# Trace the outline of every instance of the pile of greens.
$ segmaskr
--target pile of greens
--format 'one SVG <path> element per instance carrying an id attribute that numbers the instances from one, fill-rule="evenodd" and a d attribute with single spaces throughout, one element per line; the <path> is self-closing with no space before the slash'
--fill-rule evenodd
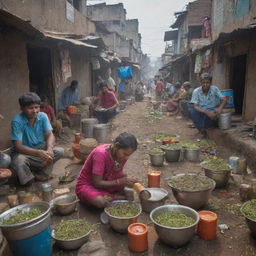
<path id="1" fill-rule="evenodd" d="M 196 221 L 193 218 L 186 215 L 178 211 L 168 211 L 170 212 L 165 212 L 157 216 L 155 220 L 158 224 L 169 227 L 173 227 L 178 228 L 185 227 L 193 225 Z"/>
<path id="2" fill-rule="evenodd" d="M 174 150 L 181 149 L 182 146 L 178 143 L 172 143 L 170 144 L 169 144 L 161 146 L 161 149 L 166 150 Z"/>
<path id="3" fill-rule="evenodd" d="M 182 191 L 198 191 L 210 189 L 212 187 L 212 183 L 210 179 L 204 176 L 194 175 L 181 175 L 183 176 L 178 176 L 173 178 L 168 181 L 168 185 Z"/>
<path id="4" fill-rule="evenodd" d="M 44 211 L 41 210 L 37 208 L 33 208 L 28 211 L 23 211 L 18 209 L 16 212 L 16 214 L 5 220 L 3 220 L 1 224 L 4 225 L 11 225 L 20 223 L 28 221 L 33 219 L 41 215 Z"/>
<path id="5" fill-rule="evenodd" d="M 160 155 L 165 153 L 159 148 L 154 148 L 150 150 L 149 153 L 149 154 L 154 155 Z"/>
<path id="6" fill-rule="evenodd" d="M 91 231 L 92 229 L 92 225 L 85 220 L 81 219 L 72 219 L 74 220 L 69 220 L 60 222 L 59 224 L 54 227 L 54 237 L 61 240 L 69 240 L 81 237 L 85 235 Z"/>
<path id="7" fill-rule="evenodd" d="M 226 171 L 231 169 L 231 167 L 229 165 L 224 159 L 215 157 L 216 158 L 212 158 L 205 161 L 201 163 L 201 166 L 204 168 L 212 170 L 221 171 Z"/>
<path id="8" fill-rule="evenodd" d="M 125 203 L 117 203 L 112 205 L 107 208 L 106 207 L 106 212 L 111 215 L 115 217 L 125 217 L 130 218 L 128 217 L 133 217 L 139 214 L 140 211 L 138 206 L 136 204 L 128 202 L 123 202 Z"/>
<path id="9" fill-rule="evenodd" d="M 245 216 L 254 221 L 256 221 L 256 199 L 253 199 L 249 202 L 251 203 L 246 204 L 242 209 L 242 213 L 243 212 Z"/>

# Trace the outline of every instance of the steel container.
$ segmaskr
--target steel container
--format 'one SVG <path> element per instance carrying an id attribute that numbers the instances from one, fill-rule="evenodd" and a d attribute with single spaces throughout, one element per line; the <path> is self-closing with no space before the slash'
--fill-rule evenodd
<path id="1" fill-rule="evenodd" d="M 167 162 L 178 162 L 180 157 L 181 149 L 170 149 L 163 147 L 160 148 L 165 152 L 165 158 Z"/>
<path id="2" fill-rule="evenodd" d="M 128 226 L 133 223 L 137 222 L 137 218 L 138 218 L 142 211 L 141 206 L 138 204 L 133 202 L 129 202 L 137 206 L 139 210 L 139 212 L 136 216 L 130 217 L 117 217 L 113 216 L 107 212 L 107 206 L 104 210 L 105 213 L 108 217 L 108 222 L 112 228 L 114 230 L 120 233 L 127 233 L 128 231 Z M 111 206 L 112 204 L 128 202 L 127 200 L 115 200 L 117 201 L 112 201 Z"/>
<path id="3" fill-rule="evenodd" d="M 193 237 L 194 236 L 196 231 L 196 227 L 199 221 L 199 214 L 194 210 L 188 207 L 179 205 L 165 205 L 155 208 L 150 214 L 150 218 L 153 223 L 160 240 L 169 245 L 173 247 L 180 247 L 184 245 L 190 241 Z M 155 220 L 159 215 L 165 212 L 169 212 L 170 211 L 178 211 L 185 214 L 190 217 L 192 217 L 195 221 L 195 223 L 190 226 L 178 228 L 164 226 L 157 223 Z"/>
<path id="4" fill-rule="evenodd" d="M 231 121 L 232 113 L 230 112 L 226 113 L 221 113 L 218 120 L 218 124 L 219 128 L 224 130 L 226 129 L 230 129 L 231 127 Z"/>
<path id="5" fill-rule="evenodd" d="M 245 215 L 244 211 L 243 213 L 243 209 L 248 203 L 249 205 L 250 201 L 248 201 L 244 203 L 240 209 L 241 212 L 244 217 L 245 217 L 246 223 L 252 234 L 255 239 L 256 237 L 256 221 L 251 219 Z"/>
<path id="6" fill-rule="evenodd" d="M 165 156 L 165 152 L 161 152 L 163 153 L 155 154 L 149 153 L 150 157 L 151 164 L 154 166 L 158 166 L 159 167 L 163 166 Z"/>
<path id="7" fill-rule="evenodd" d="M 226 186 L 230 177 L 231 171 L 231 166 L 229 170 L 212 170 L 207 168 L 203 166 L 203 162 L 202 161 L 201 166 L 204 171 L 205 175 L 206 176 L 212 179 L 216 182 L 216 188 L 222 188 Z"/>
<path id="8" fill-rule="evenodd" d="M 203 207 L 208 201 L 211 195 L 211 194 L 215 187 L 215 181 L 207 177 L 201 176 L 204 178 L 211 181 L 212 185 L 211 188 L 205 189 L 198 191 L 193 191 L 181 190 L 177 188 L 173 187 L 169 182 L 168 184 L 171 188 L 174 196 L 178 203 L 192 208 L 195 209 L 199 209 Z M 197 174 L 177 174 L 169 179 L 169 180 L 178 178 L 185 175 L 193 175 L 197 176 Z"/>
<path id="9" fill-rule="evenodd" d="M 93 126 L 96 124 L 98 124 L 98 120 L 95 118 L 88 118 L 86 119 L 82 119 L 81 122 L 81 130 L 85 138 L 93 138 Z"/>
<path id="10" fill-rule="evenodd" d="M 111 131 L 112 125 L 110 124 L 97 124 L 93 126 L 93 136 L 97 141 L 99 143 L 107 143 L 111 142 Z"/>
<path id="11" fill-rule="evenodd" d="M 150 198 L 146 199 L 142 197 L 140 197 L 141 206 L 143 211 L 149 213 L 154 209 L 157 207 L 164 205 L 165 202 L 168 197 L 168 193 L 165 189 L 159 188 L 147 188 L 151 195 Z"/>
<path id="12" fill-rule="evenodd" d="M 25 222 L 9 225 L 0 224 L 0 228 L 1 228 L 3 234 L 6 238 L 8 240 L 22 240 L 33 236 L 39 233 L 47 228 L 50 224 L 50 204 L 46 202 L 32 202 L 34 203 L 23 204 L 10 209 L 6 211 L 0 215 L 0 223 L 4 220 L 8 219 L 12 216 L 16 214 L 17 214 L 17 210 L 26 211 L 28 211 L 35 208 L 39 209 L 43 211 L 43 214 L 42 214 L 35 218 L 31 220 L 29 220 Z"/>
<path id="13" fill-rule="evenodd" d="M 186 160 L 193 162 L 198 162 L 199 160 L 199 156 L 200 152 L 198 147 L 198 149 L 193 149 L 185 148 L 184 151 L 184 156 Z"/>
<path id="14" fill-rule="evenodd" d="M 89 235 L 90 237 L 91 230 L 86 234 L 78 238 L 66 240 L 57 239 L 55 236 L 54 229 L 52 232 L 52 237 L 55 241 L 57 245 L 61 248 L 65 250 L 75 250 L 79 248 L 85 243 L 89 240 Z"/>
<path id="15" fill-rule="evenodd" d="M 79 201 L 79 200 L 76 195 L 72 194 L 66 194 L 53 199 L 51 202 L 51 205 L 54 210 L 55 211 L 61 215 L 67 215 L 72 213 L 75 211 L 77 204 Z"/>

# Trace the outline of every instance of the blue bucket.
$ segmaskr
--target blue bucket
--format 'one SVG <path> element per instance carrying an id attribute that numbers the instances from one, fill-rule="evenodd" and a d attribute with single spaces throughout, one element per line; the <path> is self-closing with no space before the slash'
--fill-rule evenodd
<path id="1" fill-rule="evenodd" d="M 221 90 L 221 94 L 226 97 L 227 101 L 227 104 L 224 106 L 228 108 L 233 108 L 234 106 L 234 97 L 233 90 L 231 89 L 227 89 L 225 90 Z"/>
<path id="2" fill-rule="evenodd" d="M 51 256 L 52 254 L 52 245 L 51 230 L 49 225 L 45 230 L 36 235 L 23 240 L 8 240 L 9 244 L 14 256 Z"/>

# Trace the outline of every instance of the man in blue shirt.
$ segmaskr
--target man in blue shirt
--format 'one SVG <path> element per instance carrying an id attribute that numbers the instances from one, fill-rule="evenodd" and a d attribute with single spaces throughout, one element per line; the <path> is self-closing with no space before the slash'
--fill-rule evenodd
<path id="1" fill-rule="evenodd" d="M 64 153 L 64 148 L 54 147 L 55 142 L 55 138 L 52 132 L 52 127 L 46 113 L 40 112 L 40 104 L 41 100 L 37 94 L 30 92 L 24 94 L 19 98 L 19 102 L 22 113 L 16 115 L 13 119 L 11 125 L 12 132 L 11 137 L 13 144 L 13 154 L 11 166 L 14 171 L 16 171 L 19 181 L 21 185 L 31 184 L 35 178 L 40 181 L 44 181 L 48 180 L 51 173 L 54 162 L 62 157 Z M 35 171 L 34 176 L 31 170 Z"/>
<path id="2" fill-rule="evenodd" d="M 73 80 L 70 85 L 63 90 L 59 101 L 58 110 L 59 111 L 58 116 L 61 118 L 68 120 L 70 127 L 72 127 L 72 123 L 70 118 L 67 112 L 66 113 L 66 108 L 71 105 L 77 105 L 81 103 L 79 100 L 79 94 L 78 85 L 78 81 L 74 80 Z"/>
<path id="3" fill-rule="evenodd" d="M 219 115 L 226 103 L 226 99 L 221 93 L 218 87 L 211 85 L 212 77 L 209 73 L 203 73 L 201 76 L 201 82 L 200 80 L 202 86 L 197 88 L 193 91 L 192 98 L 190 102 L 189 112 L 190 116 L 194 123 L 197 129 L 204 135 L 206 135 L 205 129 L 216 126 Z"/>

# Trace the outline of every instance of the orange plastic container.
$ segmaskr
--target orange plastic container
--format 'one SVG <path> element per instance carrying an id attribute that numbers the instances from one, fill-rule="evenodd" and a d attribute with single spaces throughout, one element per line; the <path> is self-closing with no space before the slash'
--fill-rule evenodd
<path id="1" fill-rule="evenodd" d="M 142 184 L 138 183 L 134 183 L 133 185 L 133 189 L 139 194 L 141 191 L 145 189 L 145 188 Z"/>
<path id="2" fill-rule="evenodd" d="M 143 252 L 147 250 L 148 248 L 148 228 L 145 224 L 139 223 L 135 223 L 128 226 L 128 246 L 131 251 L 136 252 Z"/>
<path id="3" fill-rule="evenodd" d="M 197 229 L 197 233 L 199 237 L 205 240 L 212 240 L 216 238 L 217 224 L 217 214 L 213 213 L 215 212 L 207 211 L 202 211 L 198 212 L 200 217 L 200 221 L 199 221 Z"/>
<path id="4" fill-rule="evenodd" d="M 73 144 L 72 149 L 73 149 L 73 153 L 76 158 L 81 159 L 81 154 L 79 150 L 79 144 Z"/>
<path id="5" fill-rule="evenodd" d="M 74 136 L 74 141 L 76 144 L 80 144 L 79 143 L 81 139 L 81 134 L 79 133 L 75 133 Z"/>
<path id="6" fill-rule="evenodd" d="M 151 171 L 149 172 L 148 173 L 148 187 L 160 187 L 160 178 L 161 172 L 159 171 Z"/>
<path id="7" fill-rule="evenodd" d="M 66 110 L 68 114 L 76 114 L 77 112 L 77 108 L 75 106 L 71 105 L 70 105 L 68 106 L 67 106 Z"/>

